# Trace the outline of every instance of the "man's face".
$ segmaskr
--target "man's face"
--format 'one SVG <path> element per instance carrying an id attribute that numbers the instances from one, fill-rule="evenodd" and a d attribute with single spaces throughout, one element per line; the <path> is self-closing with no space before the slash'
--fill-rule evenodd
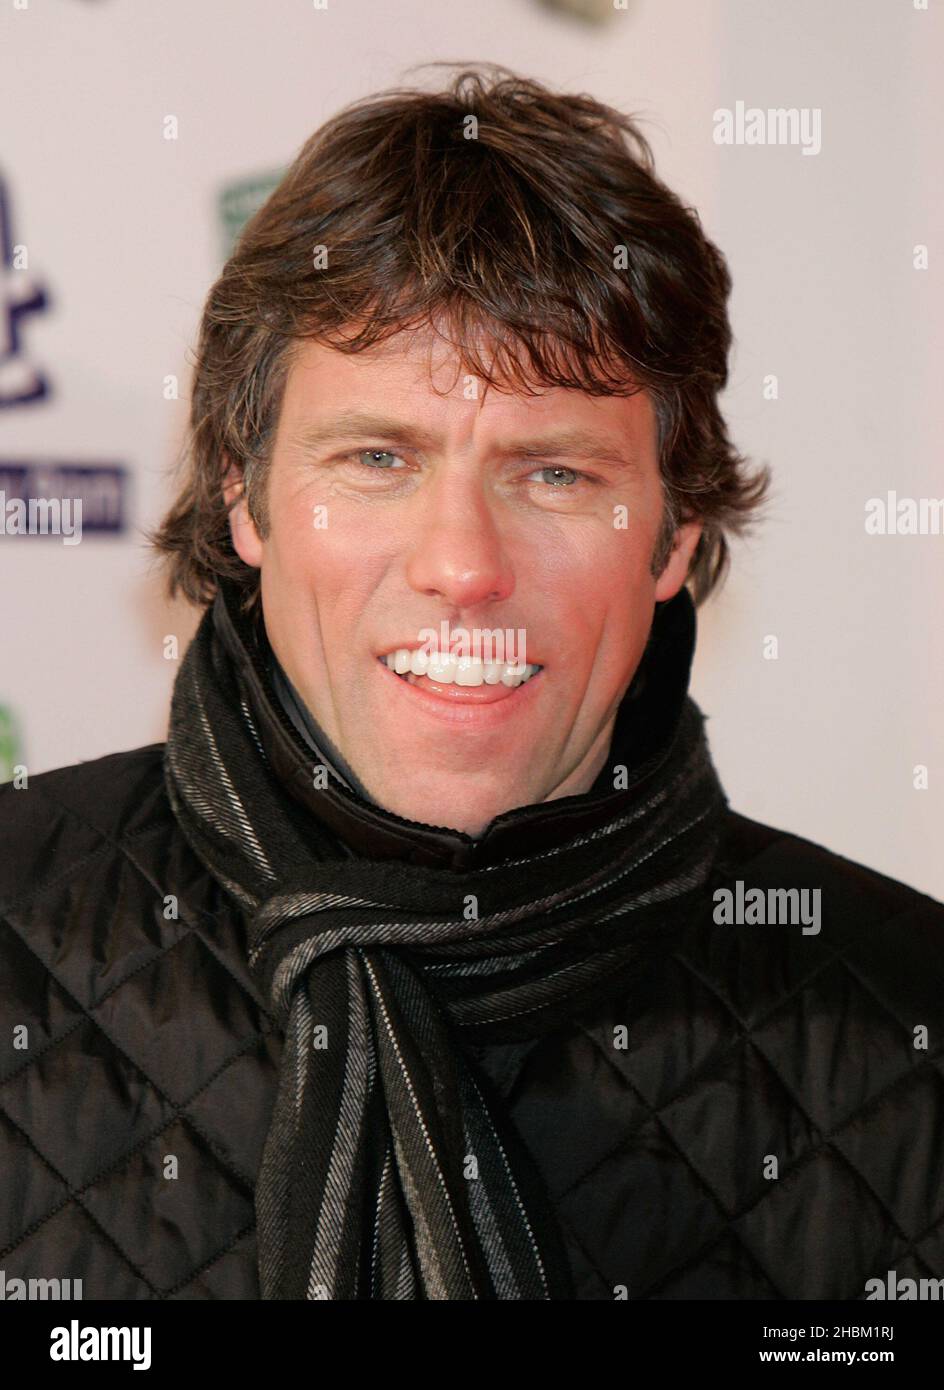
<path id="1" fill-rule="evenodd" d="M 615 713 L 644 652 L 656 601 L 671 597 L 684 581 L 699 531 L 696 523 L 681 528 L 676 549 L 658 581 L 649 572 L 662 515 L 655 418 L 648 395 L 602 398 L 555 387 L 535 397 L 487 390 L 446 357 L 430 359 L 426 336 L 399 334 L 376 349 L 351 355 L 309 341 L 301 345 L 289 372 L 267 479 L 268 529 L 262 540 L 242 500 L 232 513 L 233 543 L 244 562 L 260 567 L 263 615 L 272 649 L 311 712 L 375 800 L 403 818 L 479 835 L 494 817 L 513 808 L 586 791 L 607 758 Z M 486 630 L 509 636 L 504 655 L 521 666 L 520 631 L 524 633 L 524 660 L 541 671 L 516 685 L 516 673 L 467 658 L 488 655 Z M 436 658 L 443 622 L 468 634 L 454 682 Z M 399 648 L 433 652 L 434 665 L 400 676 L 382 659 Z"/>

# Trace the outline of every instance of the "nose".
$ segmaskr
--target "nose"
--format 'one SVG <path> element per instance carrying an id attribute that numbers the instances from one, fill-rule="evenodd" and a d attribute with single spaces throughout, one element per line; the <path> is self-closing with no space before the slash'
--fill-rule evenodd
<path id="1" fill-rule="evenodd" d="M 470 609 L 479 604 L 507 599 L 514 592 L 514 575 L 493 509 L 479 479 L 472 477 L 444 474 L 428 483 L 416 499 L 415 529 L 407 565 L 407 579 L 414 590 L 458 609 Z"/>

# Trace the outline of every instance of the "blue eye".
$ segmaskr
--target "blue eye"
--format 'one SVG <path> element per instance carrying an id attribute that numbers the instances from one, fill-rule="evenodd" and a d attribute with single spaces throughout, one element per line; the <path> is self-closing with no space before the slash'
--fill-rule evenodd
<path id="1" fill-rule="evenodd" d="M 575 470 L 559 466 L 547 466 L 540 469 L 535 470 L 533 474 L 529 475 L 529 479 L 533 477 L 537 474 L 569 474 L 572 481 L 563 481 L 558 478 L 550 485 L 555 486 L 571 486 L 583 476 Z"/>
<path id="2" fill-rule="evenodd" d="M 358 452 L 356 456 L 358 461 L 365 462 L 365 466 L 383 469 L 391 466 L 387 460 L 395 460 L 400 457 L 390 451 L 375 449 L 367 449 Z"/>

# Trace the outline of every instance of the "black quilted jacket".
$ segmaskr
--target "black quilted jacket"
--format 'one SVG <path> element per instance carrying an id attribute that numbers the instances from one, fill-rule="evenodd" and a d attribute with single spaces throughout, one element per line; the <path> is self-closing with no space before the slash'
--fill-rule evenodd
<path id="1" fill-rule="evenodd" d="M 560 1221 L 579 1299 L 860 1299 L 869 1278 L 941 1277 L 944 1265 L 944 908 L 929 898 L 801 840 L 729 813 L 710 893 L 723 884 L 821 889 L 823 919 L 820 934 L 804 934 L 800 926 L 716 925 L 711 908 L 670 934 L 631 988 L 560 1031 L 530 1041 L 476 1048 L 545 1180 Z M 82 1278 L 84 1298 L 258 1299 L 253 1193 L 276 1086 L 281 1037 L 249 978 L 240 915 L 186 846 L 164 794 L 161 744 L 33 777 L 27 790 L 0 789 L 0 1267 L 7 1277 Z"/>

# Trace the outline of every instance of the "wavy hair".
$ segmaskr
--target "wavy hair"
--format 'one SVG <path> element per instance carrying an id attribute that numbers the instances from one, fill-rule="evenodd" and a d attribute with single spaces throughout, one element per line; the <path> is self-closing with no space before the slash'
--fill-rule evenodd
<path id="1" fill-rule="evenodd" d="M 681 521 L 698 518 L 704 527 L 687 580 L 698 603 L 717 586 L 728 564 L 727 534 L 741 532 L 767 492 L 767 469 L 752 470 L 731 444 L 718 404 L 732 338 L 726 309 L 732 281 L 723 256 L 703 232 L 698 216 L 655 176 L 652 150 L 633 119 L 585 95 L 561 94 L 495 65 L 462 67 L 440 92 L 398 87 L 349 105 L 310 136 L 270 197 L 248 222 L 206 300 L 195 358 L 189 427 L 178 496 L 151 540 L 168 563 L 168 589 L 200 604 L 210 602 L 223 575 L 241 584 L 247 608 L 258 600 L 259 572 L 243 564 L 232 547 L 222 481 L 230 462 L 241 468 L 250 514 L 263 536 L 267 533 L 266 474 L 285 382 L 296 345 L 308 337 L 353 354 L 404 329 L 429 326 L 454 347 L 463 370 L 498 389 L 576 388 L 595 395 L 649 391 L 657 421 L 665 513 L 651 568 L 661 572 Z M 326 247 L 328 268 L 315 268 L 315 247 Z"/>

